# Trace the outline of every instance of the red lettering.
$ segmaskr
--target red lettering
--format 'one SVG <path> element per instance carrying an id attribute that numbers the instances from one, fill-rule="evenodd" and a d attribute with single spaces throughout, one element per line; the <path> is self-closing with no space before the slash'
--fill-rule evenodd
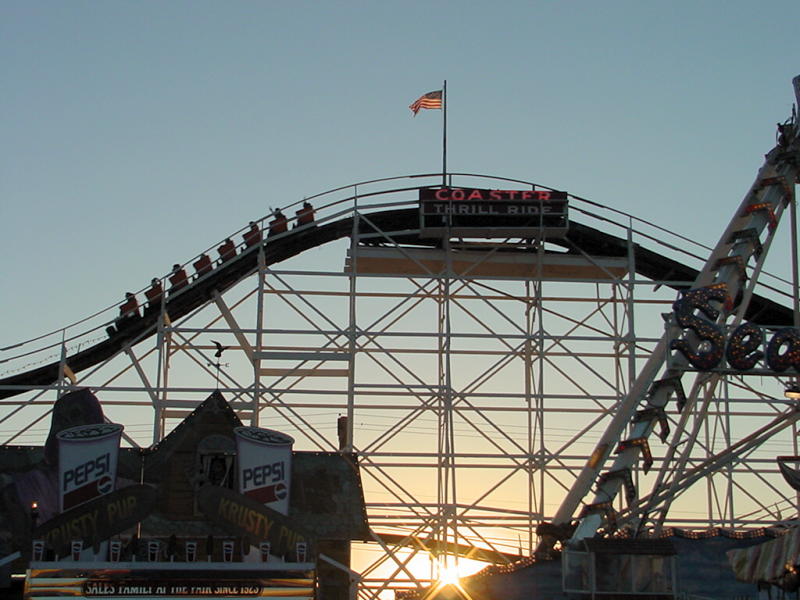
<path id="1" fill-rule="evenodd" d="M 471 188 L 441 188 L 429 191 L 434 198 L 429 198 L 444 202 L 463 201 L 473 202 L 490 200 L 503 202 L 516 201 L 528 202 L 533 201 L 545 202 L 562 199 L 563 192 L 554 192 L 550 190 L 504 190 L 500 189 L 490 190 Z"/>

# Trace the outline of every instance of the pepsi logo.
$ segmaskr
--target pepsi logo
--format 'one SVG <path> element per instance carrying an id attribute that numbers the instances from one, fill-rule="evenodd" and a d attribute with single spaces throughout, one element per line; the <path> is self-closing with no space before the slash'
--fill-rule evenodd
<path id="1" fill-rule="evenodd" d="M 106 494 L 111 492 L 113 488 L 113 483 L 111 477 L 108 475 L 104 475 L 98 480 L 97 485 L 97 490 L 100 495 Z"/>
<path id="2" fill-rule="evenodd" d="M 287 486 L 283 483 L 279 483 L 275 485 L 275 497 L 279 500 L 284 500 L 287 496 Z"/>

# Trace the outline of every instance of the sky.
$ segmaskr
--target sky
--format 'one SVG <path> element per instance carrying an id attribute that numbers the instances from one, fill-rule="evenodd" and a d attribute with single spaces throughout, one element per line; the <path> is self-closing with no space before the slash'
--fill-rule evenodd
<path id="1" fill-rule="evenodd" d="M 796 0 L 752 1 L 507 1 L 494 3 L 407 0 L 403 2 L 211 1 L 74 1 L 2 0 L 0 12 L 0 251 L 5 258 L 0 281 L 0 349 L 60 328 L 122 300 L 126 290 L 137 290 L 270 211 L 332 188 L 383 177 L 438 172 L 442 167 L 442 112 L 424 110 L 414 118 L 407 105 L 447 81 L 447 169 L 534 181 L 643 218 L 712 246 L 752 182 L 766 152 L 775 144 L 775 125 L 790 116 L 794 99 L 790 79 L 800 73 L 800 4 Z M 341 269 L 345 257 L 319 254 L 320 269 Z"/>
<path id="2" fill-rule="evenodd" d="M 442 113 L 425 110 L 414 119 L 407 106 L 421 94 L 448 85 L 448 169 L 518 178 L 566 190 L 714 243 L 774 142 L 775 124 L 789 116 L 793 100 L 790 79 L 800 72 L 799 5 L 792 0 L 755 4 L 747 2 L 476 2 L 56 2 L 6 0 L 0 6 L 0 249 L 5 257 L 0 294 L 0 346 L 66 326 L 93 311 L 120 302 L 125 290 L 137 289 L 279 205 L 359 180 L 441 170 Z"/>

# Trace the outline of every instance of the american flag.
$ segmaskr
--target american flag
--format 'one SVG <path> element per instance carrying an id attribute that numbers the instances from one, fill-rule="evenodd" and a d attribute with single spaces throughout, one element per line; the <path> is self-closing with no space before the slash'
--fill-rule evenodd
<path id="1" fill-rule="evenodd" d="M 410 105 L 409 106 L 415 116 L 420 109 L 442 109 L 442 97 L 443 93 L 441 89 L 436 91 L 432 91 L 423 95 Z"/>

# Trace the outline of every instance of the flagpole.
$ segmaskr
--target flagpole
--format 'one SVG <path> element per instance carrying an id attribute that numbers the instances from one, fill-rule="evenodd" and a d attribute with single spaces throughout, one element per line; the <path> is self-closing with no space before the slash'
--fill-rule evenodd
<path id="1" fill-rule="evenodd" d="M 443 180 L 442 186 L 447 186 L 446 176 L 447 174 L 447 164 L 446 160 L 447 152 L 447 111 L 446 107 L 447 105 L 446 101 L 447 97 L 446 84 L 446 79 L 443 83 L 442 94 L 443 122 L 443 166 L 442 170 Z"/>

